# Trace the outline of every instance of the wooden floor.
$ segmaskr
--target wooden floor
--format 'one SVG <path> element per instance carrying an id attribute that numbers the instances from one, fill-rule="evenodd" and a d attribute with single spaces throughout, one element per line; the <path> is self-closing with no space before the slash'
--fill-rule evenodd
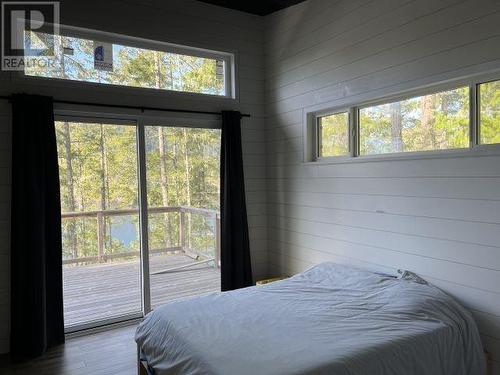
<path id="1" fill-rule="evenodd" d="M 76 325 L 91 321 L 101 320 L 122 315 L 141 312 L 140 268 L 139 259 L 132 261 L 108 263 L 95 265 L 77 266 L 64 266 L 64 310 L 66 326 Z M 211 265 L 207 264 L 199 264 L 192 267 L 157 275 L 151 275 L 151 301 L 153 308 L 161 304 L 180 298 L 192 296 L 220 290 L 220 272 Z M 193 259 L 181 254 L 151 256 L 150 267 L 151 272 L 196 263 Z"/>
<path id="2" fill-rule="evenodd" d="M 136 345 L 134 339 L 135 325 L 69 339 L 64 345 L 51 349 L 43 356 L 35 360 L 21 364 L 9 365 L 7 357 L 3 357 L 0 362 L 0 374 L 5 375 L 129 375 L 137 375 L 136 352 Z"/>

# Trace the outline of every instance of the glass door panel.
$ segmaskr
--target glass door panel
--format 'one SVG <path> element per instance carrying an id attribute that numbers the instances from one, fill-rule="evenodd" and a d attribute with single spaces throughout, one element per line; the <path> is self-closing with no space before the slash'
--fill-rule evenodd
<path id="1" fill-rule="evenodd" d="M 62 215 L 64 311 L 66 329 L 70 331 L 79 328 L 101 324 L 122 318 L 141 314 L 140 243 L 138 192 L 137 131 L 136 123 L 111 120 L 83 120 L 61 118 L 56 124 L 56 131 L 59 163 Z"/>
<path id="2" fill-rule="evenodd" d="M 151 307 L 156 307 L 171 300 L 220 290 L 219 253 L 219 196 L 220 130 L 182 127 L 145 126 L 145 144 L 148 216 L 148 237 Z"/>

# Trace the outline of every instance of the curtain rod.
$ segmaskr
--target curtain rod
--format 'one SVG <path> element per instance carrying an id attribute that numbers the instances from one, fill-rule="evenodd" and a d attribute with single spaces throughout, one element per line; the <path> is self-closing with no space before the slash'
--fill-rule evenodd
<path id="1" fill-rule="evenodd" d="M 221 112 L 204 111 L 192 110 L 186 110 L 166 108 L 153 107 L 143 106 L 119 105 L 113 104 L 107 104 L 91 102 L 85 102 L 62 100 L 58 100 L 54 99 L 55 103 L 92 106 L 112 108 L 132 109 L 141 110 L 142 113 L 146 110 L 156 111 L 171 112 L 186 113 L 197 114 L 220 115 L 223 113 Z M 0 99 L 11 100 L 11 96 L 0 96 Z M 241 117 L 251 117 L 251 114 L 241 114 Z"/>

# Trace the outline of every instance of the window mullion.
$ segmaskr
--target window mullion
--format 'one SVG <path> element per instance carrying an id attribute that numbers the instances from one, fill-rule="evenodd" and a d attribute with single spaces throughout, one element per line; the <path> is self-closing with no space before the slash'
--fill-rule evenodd
<path id="1" fill-rule="evenodd" d="M 149 260 L 148 224 L 148 211 L 146 173 L 146 157 L 145 134 L 145 129 L 142 120 L 138 120 L 137 126 L 138 144 L 139 189 L 140 210 L 139 212 L 140 226 L 140 242 L 141 274 L 142 296 L 142 302 L 143 314 L 145 315 L 151 311 L 150 283 Z"/>
<path id="2" fill-rule="evenodd" d="M 480 141 L 480 130 L 478 118 L 479 91 L 478 85 L 474 83 L 470 85 L 470 99 L 469 101 L 470 105 L 469 109 L 470 121 L 470 147 L 473 148 L 479 145 Z"/>
<path id="3" fill-rule="evenodd" d="M 321 153 L 322 141 L 322 134 L 320 117 L 316 117 L 315 120 L 316 142 L 315 149 L 316 160 L 322 157 Z"/>
<path id="4" fill-rule="evenodd" d="M 357 107 L 351 107 L 349 111 L 349 132 L 350 156 L 355 157 L 359 155 L 359 133 L 358 118 Z"/>

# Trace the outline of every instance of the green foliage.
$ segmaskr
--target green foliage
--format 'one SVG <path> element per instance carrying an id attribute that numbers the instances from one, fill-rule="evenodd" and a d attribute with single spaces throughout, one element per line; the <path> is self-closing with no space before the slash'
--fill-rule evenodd
<path id="1" fill-rule="evenodd" d="M 380 154 L 399 152 L 409 152 L 465 148 L 469 147 L 469 91 L 467 87 L 461 88 L 408 99 L 397 102 L 368 107 L 360 109 L 360 155 Z M 500 80 L 479 85 L 479 96 L 480 100 L 479 109 L 480 143 L 486 144 L 500 143 Z M 321 156 L 343 155 L 347 153 L 348 140 L 346 130 L 346 119 L 341 114 L 321 118 Z"/>
<path id="2" fill-rule="evenodd" d="M 320 156 L 325 157 L 331 156 L 348 155 L 349 153 L 349 116 L 346 112 L 325 116 L 319 118 L 319 125 L 321 138 L 320 147 Z"/>
<path id="3" fill-rule="evenodd" d="M 219 167 L 220 145 L 220 130 L 172 127 L 164 128 L 159 132 L 160 128 L 155 126 L 146 126 L 146 133 L 146 168 L 148 192 L 148 203 L 149 207 L 174 206 L 185 206 L 219 210 Z M 165 248 L 167 244 L 165 233 L 170 233 L 166 237 L 173 243 L 179 243 L 179 214 L 169 213 L 166 221 L 163 214 L 149 214 L 149 233 L 150 249 Z M 207 220 L 197 215 L 189 215 L 186 221 L 191 224 L 192 230 L 190 238 L 192 247 L 198 249 L 213 248 L 214 235 L 213 220 Z M 165 155 L 165 173 L 167 180 L 162 181 L 159 133 L 162 138 Z M 164 204 L 162 193 L 162 184 L 166 184 L 168 191 L 168 204 Z M 210 228 L 210 234 L 206 229 L 207 224 Z"/>
<path id="4" fill-rule="evenodd" d="M 30 32 L 29 39 L 35 48 L 52 43 L 54 56 L 36 56 L 47 62 L 47 68 L 39 65 L 28 66 L 25 71 L 27 75 L 75 80 L 145 88 L 153 88 L 177 91 L 193 92 L 216 95 L 223 95 L 225 90 L 223 76 L 217 74 L 217 61 L 213 59 L 144 49 L 113 44 L 113 71 L 109 72 L 95 69 L 93 51 L 94 41 L 75 37 L 57 36 L 35 32 Z M 63 47 L 72 49 L 73 54 L 63 54 Z"/>
<path id="5" fill-rule="evenodd" d="M 60 170 L 61 192 L 61 203 L 63 212 L 79 211 L 81 212 L 111 209 L 138 208 L 137 190 L 137 173 L 135 128 L 131 126 L 89 123 L 56 122 L 56 130 Z M 64 256 L 68 258 L 73 256 L 72 245 L 75 240 L 79 257 L 97 255 L 97 226 L 96 219 L 81 219 L 72 218 L 63 221 L 63 228 Z M 124 248 L 122 244 L 111 238 L 111 229 L 121 218 L 114 218 L 106 217 L 106 226 L 108 230 L 106 241 L 106 253 L 118 252 Z M 137 214 L 133 220 L 137 222 Z"/>
<path id="6" fill-rule="evenodd" d="M 480 97 L 480 124 L 481 122 L 480 137 L 481 143 L 486 144 L 500 143 L 500 80 L 479 85 Z"/>
<path id="7" fill-rule="evenodd" d="M 404 100 L 399 102 L 369 107 L 360 110 L 360 154 L 373 154 L 450 149 L 457 148 L 466 148 L 469 144 L 469 92 L 467 88 L 462 88 Z"/>
<path id="8" fill-rule="evenodd" d="M 56 128 L 60 171 L 62 212 L 77 211 L 81 212 L 105 210 L 138 209 L 137 148 L 135 126 L 94 123 L 56 122 Z M 146 126 L 146 162 L 148 207 L 185 206 L 219 210 L 219 176 L 220 130 L 208 129 Z M 63 242 L 64 258 L 97 256 L 97 221 L 95 216 L 87 218 L 69 218 L 63 220 Z M 105 216 L 105 255 L 139 250 L 138 212 L 121 216 Z M 149 218 L 149 245 L 152 250 L 179 245 L 179 213 L 150 213 Z M 195 214 L 186 214 L 186 223 L 189 229 L 188 238 L 191 248 L 214 253 L 214 220 Z M 135 239 L 126 244 L 113 235 L 113 230 L 124 224 L 135 225 Z M 160 133 L 163 141 L 165 180 L 161 178 Z M 162 199 L 162 184 L 166 184 L 168 192 L 167 203 Z"/>

